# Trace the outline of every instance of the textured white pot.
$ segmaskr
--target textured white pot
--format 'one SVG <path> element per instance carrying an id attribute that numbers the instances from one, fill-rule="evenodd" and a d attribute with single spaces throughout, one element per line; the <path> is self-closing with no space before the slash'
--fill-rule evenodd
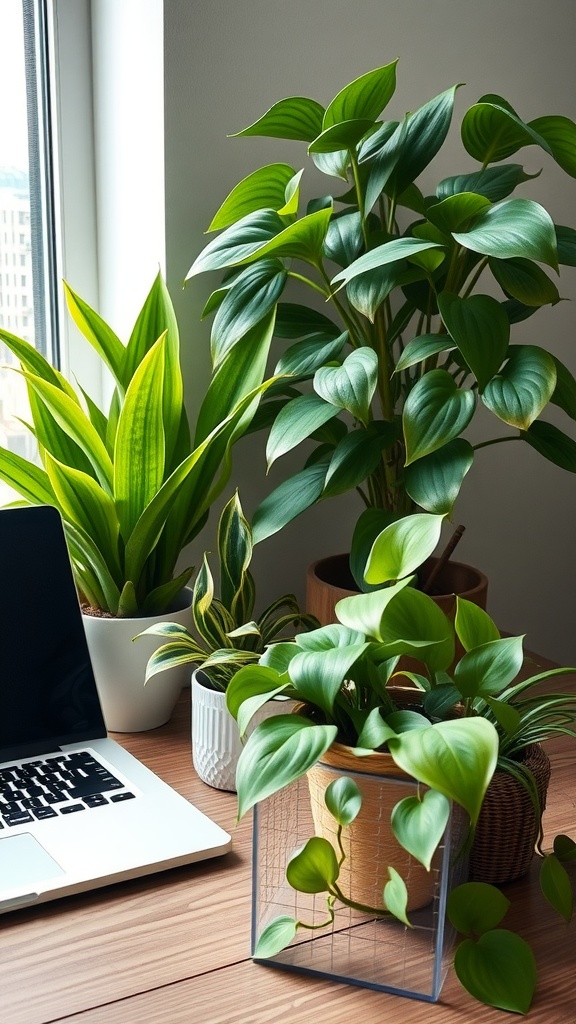
<path id="1" fill-rule="evenodd" d="M 235 780 L 237 763 L 242 747 L 236 722 L 226 707 L 226 696 L 224 692 L 214 690 L 202 684 L 202 672 L 197 670 L 192 674 L 192 747 L 194 768 L 201 780 L 214 788 L 231 792 L 236 792 Z M 274 715 L 291 713 L 295 701 L 284 699 L 275 699 L 267 702 L 256 714 L 248 727 L 248 735 L 263 720 Z"/>
<path id="2" fill-rule="evenodd" d="M 192 593 L 189 588 L 184 588 L 175 603 L 173 610 L 161 615 L 133 618 L 111 618 L 83 615 L 83 621 L 93 668 L 106 726 L 109 731 L 134 732 L 153 729 L 167 722 L 171 715 L 180 692 L 189 679 L 189 669 L 185 666 L 158 673 L 144 686 L 146 665 L 153 651 L 163 643 L 163 639 L 155 636 L 141 637 L 133 643 L 133 638 L 149 626 L 159 621 L 174 621 L 186 626 L 190 626 Z"/>

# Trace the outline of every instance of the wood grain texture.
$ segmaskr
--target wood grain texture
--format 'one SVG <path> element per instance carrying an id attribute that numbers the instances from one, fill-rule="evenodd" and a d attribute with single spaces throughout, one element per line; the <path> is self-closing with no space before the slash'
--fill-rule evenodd
<path id="1" fill-rule="evenodd" d="M 0 992 L 2 1024 L 45 1024 L 55 1021 L 77 1024 L 243 1024 L 347 1024 L 352 1018 L 370 1024 L 387 1020 L 413 1024 L 460 1024 L 474 1019 L 475 1024 L 495 1024 L 508 1018 L 471 1000 L 450 972 L 439 1003 L 433 1005 L 256 965 L 249 960 L 251 868 L 251 823 L 247 820 L 235 828 L 236 797 L 213 790 L 199 781 L 192 768 L 188 700 L 184 694 L 170 725 L 150 733 L 114 737 L 233 835 L 234 848 L 226 857 L 140 879 L 0 918 Z M 539 985 L 529 1024 L 576 1024 L 576 922 L 566 927 L 548 907 L 538 888 L 536 862 L 529 877 L 505 887 L 513 905 L 506 923 L 520 931 L 533 945 L 539 966 Z M 553 767 L 545 824 L 547 838 L 562 830 L 576 837 L 576 793 L 574 742 L 562 737 L 548 745 Z M 570 869 L 576 885 L 575 864 Z"/>

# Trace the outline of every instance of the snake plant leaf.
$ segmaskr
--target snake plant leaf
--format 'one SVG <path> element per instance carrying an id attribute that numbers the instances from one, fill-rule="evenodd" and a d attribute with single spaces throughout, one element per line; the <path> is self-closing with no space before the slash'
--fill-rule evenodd
<path id="1" fill-rule="evenodd" d="M 275 716 L 259 724 L 251 735 L 250 743 L 243 748 L 238 761 L 236 780 L 238 795 L 238 817 L 240 820 L 250 808 L 301 777 L 315 764 L 336 738 L 337 728 L 333 725 L 315 725 L 300 716 L 293 715 Z"/>
<path id="2" fill-rule="evenodd" d="M 217 540 L 220 569 L 220 582 L 221 602 L 231 612 L 241 589 L 252 558 L 252 544 L 250 527 L 243 513 L 237 491 L 225 505 L 220 518 Z"/>
<path id="3" fill-rule="evenodd" d="M 397 654 L 411 654 L 427 665 L 430 670 L 435 673 L 447 670 L 454 658 L 454 637 L 452 628 L 446 617 L 432 599 L 427 595 L 409 586 L 399 592 L 389 604 L 386 613 L 381 620 L 380 633 L 383 644 L 382 654 L 387 657 Z"/>
<path id="4" fill-rule="evenodd" d="M 351 490 L 359 485 L 376 469 L 382 458 L 383 450 L 391 444 L 391 436 L 396 432 L 391 424 L 373 422 L 368 425 L 368 429 L 359 428 L 348 433 L 336 446 L 327 472 L 323 498 L 329 497 Z"/>
<path id="5" fill-rule="evenodd" d="M 123 371 L 123 363 L 125 355 L 125 347 L 111 328 L 80 296 L 76 294 L 68 284 L 64 281 L 64 287 L 67 306 L 74 321 L 84 336 L 108 366 L 117 382 L 123 388 L 125 384 L 125 379 Z M 162 331 L 167 326 L 163 324 Z"/>
<path id="6" fill-rule="evenodd" d="M 444 293 L 438 297 L 438 303 L 442 318 L 464 359 L 476 377 L 481 393 L 492 378 L 499 370 L 506 356 L 510 338 L 510 324 L 505 312 L 499 302 L 489 295 L 477 294 L 464 298 L 448 293 Z"/>
<path id="7" fill-rule="evenodd" d="M 64 526 L 67 541 L 72 557 L 81 568 L 79 575 L 81 582 L 80 588 L 87 598 L 89 593 L 95 597 L 94 607 L 106 608 L 113 615 L 118 614 L 120 599 L 120 589 L 112 577 L 110 570 L 99 549 L 92 539 L 84 529 L 69 521 L 64 520 Z M 89 585 L 86 591 L 83 586 L 85 582 Z"/>
<path id="8" fill-rule="evenodd" d="M 372 348 L 363 347 L 350 353 L 340 367 L 321 367 L 314 376 L 313 385 L 315 392 L 331 406 L 345 410 L 362 423 L 367 426 L 370 413 L 370 405 L 377 385 L 378 367 L 378 357 Z"/>
<path id="9" fill-rule="evenodd" d="M 471 173 L 449 177 L 442 180 L 437 187 L 436 192 L 437 199 L 442 200 L 459 193 L 468 192 L 479 194 L 494 203 L 506 198 L 522 183 L 539 176 L 540 172 L 532 175 L 525 172 L 521 164 L 512 163 L 493 167 L 488 167 Z"/>
<path id="10" fill-rule="evenodd" d="M 285 191 L 288 184 L 293 178 L 296 172 L 291 166 L 285 163 L 273 163 L 260 168 L 248 175 L 233 188 L 214 216 L 207 230 L 209 232 L 226 228 L 254 212 L 267 209 L 278 211 L 285 205 L 286 199 Z"/>
<path id="11" fill-rule="evenodd" d="M 466 652 L 457 665 L 454 672 L 454 681 L 462 696 L 468 698 L 499 694 L 516 678 L 523 664 L 522 636 L 493 640 Z"/>
<path id="12" fill-rule="evenodd" d="M 412 389 L 406 401 L 403 412 L 403 426 L 406 449 L 406 465 L 432 453 L 460 435 L 470 422 L 474 414 L 476 403 L 474 391 L 459 389 L 448 371 L 437 369 L 424 374 Z"/>
<path id="13" fill-rule="evenodd" d="M 114 493 L 122 537 L 127 541 L 140 517 L 163 483 L 165 467 L 165 439 L 163 409 L 163 395 L 166 339 L 164 335 L 149 351 L 139 365 L 128 387 L 118 422 L 114 455 Z"/>
<path id="14" fill-rule="evenodd" d="M 266 448 L 266 455 L 268 468 L 281 456 L 290 451 L 303 440 L 309 437 L 321 426 L 338 414 L 338 408 L 315 393 L 311 393 L 298 396 L 282 408 L 275 421 L 270 432 Z"/>
<path id="15" fill-rule="evenodd" d="M 373 121 L 368 119 L 352 119 L 331 125 L 322 131 L 318 137 L 309 145 L 308 150 L 309 154 L 339 153 L 344 150 L 353 150 L 370 130 L 373 126 Z"/>
<path id="16" fill-rule="evenodd" d="M 341 329 L 324 314 L 314 309 L 295 303 L 280 302 L 277 311 L 275 331 L 275 335 L 280 338 L 292 340 L 300 338 L 308 338 L 315 334 L 319 334 L 325 337 L 335 339 L 341 335 Z"/>
<path id="17" fill-rule="evenodd" d="M 519 257 L 514 259 L 502 260 L 489 259 L 489 265 L 494 277 L 506 295 L 515 299 L 529 306 L 542 306 L 548 304 L 554 304 L 561 300 L 558 289 L 554 283 L 538 265 L 529 260 Z"/>
<path id="18" fill-rule="evenodd" d="M 317 369 L 326 364 L 338 359 L 348 338 L 348 332 L 344 332 L 336 338 L 327 338 L 322 334 L 316 334 L 295 343 L 286 349 L 277 364 L 274 371 L 275 376 L 286 374 L 307 377 L 313 375 Z"/>
<path id="19" fill-rule="evenodd" d="M 241 131 L 235 133 L 230 137 L 263 136 L 308 142 L 312 142 L 321 131 L 325 109 L 316 101 L 305 97 L 289 97 L 274 104 L 255 122 Z"/>
<path id="20" fill-rule="evenodd" d="M 396 363 L 394 372 L 398 373 L 442 352 L 452 351 L 456 346 L 451 338 L 445 334 L 427 334 L 416 336 L 408 342 Z"/>
<path id="21" fill-rule="evenodd" d="M 24 500 L 36 504 L 57 504 L 55 496 L 48 476 L 45 470 L 19 455 L 4 448 L 0 447 L 0 479 L 18 492 Z"/>
<path id="22" fill-rule="evenodd" d="M 393 197 L 399 197 L 409 185 L 415 181 L 440 150 L 445 140 L 450 126 L 457 85 L 438 95 L 411 114 L 407 115 L 407 126 L 401 153 L 394 169 L 386 185 L 386 192 Z"/>
<path id="23" fill-rule="evenodd" d="M 230 349 L 254 326 L 263 320 L 274 308 L 284 289 L 287 279 L 287 273 L 280 260 L 263 260 L 241 272 L 225 295 L 214 319 L 211 335 L 212 366 L 216 369 Z"/>
<path id="24" fill-rule="evenodd" d="M 453 232 L 453 236 L 457 243 L 477 253 L 501 259 L 521 257 L 544 263 L 558 271 L 558 257 L 555 228 L 552 219 L 544 207 L 532 200 L 515 198 L 505 200 L 498 204 L 492 206 L 477 219 L 469 230 L 464 232 Z"/>
<path id="25" fill-rule="evenodd" d="M 491 163 L 499 163 L 527 145 L 539 145 L 551 154 L 551 148 L 542 135 L 523 121 L 508 103 L 497 95 L 488 95 L 483 97 L 466 112 L 461 125 L 461 134 L 463 145 L 470 155 L 484 165 Z"/>
<path id="26" fill-rule="evenodd" d="M 86 455 L 102 487 L 112 493 L 113 468 L 111 460 L 103 441 L 78 403 L 65 392 L 48 381 L 24 371 L 23 376 L 57 423 Z M 39 442 L 50 451 L 49 445 L 44 444 L 44 438 L 37 432 Z"/>
<path id="27" fill-rule="evenodd" d="M 553 424 L 537 419 L 522 435 L 523 439 L 532 447 L 547 459 L 556 465 L 571 472 L 576 472 L 576 442 Z"/>
<path id="28" fill-rule="evenodd" d="M 428 206 L 427 213 L 430 222 L 445 234 L 459 230 L 465 230 L 471 220 L 485 211 L 491 206 L 490 201 L 483 196 L 472 192 L 462 192 L 445 198 L 436 204 Z"/>
<path id="29" fill-rule="evenodd" d="M 362 806 L 362 794 L 356 782 L 350 776 L 340 776 L 328 785 L 324 795 L 324 800 L 328 809 L 339 825 L 346 827 L 350 825 L 356 818 Z"/>
<path id="30" fill-rule="evenodd" d="M 453 800 L 466 810 L 474 826 L 477 821 L 485 793 L 496 766 L 498 755 L 498 735 L 494 727 L 486 719 L 480 717 L 440 722 L 420 730 L 407 730 L 389 741 L 389 748 L 395 762 L 404 770 L 424 784 L 444 794 L 449 800 Z"/>
<path id="31" fill-rule="evenodd" d="M 548 903 L 569 923 L 572 917 L 574 905 L 574 896 L 570 878 L 565 868 L 555 854 L 553 853 L 547 855 L 542 861 L 539 878 L 542 891 Z"/>
<path id="32" fill-rule="evenodd" d="M 286 871 L 286 879 L 293 888 L 300 892 L 316 894 L 329 891 L 334 882 L 338 879 L 339 872 L 338 861 L 334 849 L 329 841 L 323 837 L 313 836 L 306 843 L 302 849 L 292 857 L 288 863 Z"/>
<path id="33" fill-rule="evenodd" d="M 434 790 L 428 790 L 421 797 L 415 796 L 403 798 L 394 808 L 391 817 L 392 830 L 399 843 L 429 871 L 432 864 L 432 860 L 444 834 L 450 815 L 450 801 L 442 794 Z"/>
<path id="34" fill-rule="evenodd" d="M 482 395 L 482 402 L 502 421 L 521 430 L 526 431 L 551 399 L 556 386 L 556 368 L 552 356 L 544 350 L 536 346 L 510 346 L 508 360 L 499 374 L 488 383 Z"/>
<path id="35" fill-rule="evenodd" d="M 336 606 L 336 615 L 341 623 L 351 629 L 357 630 L 371 639 L 383 640 L 381 629 L 382 621 L 390 602 L 410 581 L 409 576 L 389 586 L 366 594 L 358 594 L 341 599 Z"/>
<path id="36" fill-rule="evenodd" d="M 500 639 L 500 633 L 490 616 L 481 608 L 472 602 L 457 595 L 456 600 L 455 629 L 463 649 L 467 652 L 482 645 L 487 644 Z"/>
<path id="37" fill-rule="evenodd" d="M 312 464 L 281 483 L 258 506 L 252 518 L 253 543 L 258 543 L 277 532 L 317 501 L 322 494 L 328 465 L 327 460 Z"/>
<path id="38" fill-rule="evenodd" d="M 510 907 L 510 900 L 495 886 L 482 882 L 465 882 L 450 891 L 447 901 L 447 915 L 454 928 L 463 935 L 481 935 L 498 927 Z"/>
<path id="39" fill-rule="evenodd" d="M 200 253 L 189 270 L 186 280 L 206 271 L 222 269 L 244 263 L 245 259 L 257 252 L 269 240 L 280 233 L 285 225 L 282 220 L 274 210 L 259 210 L 247 215 L 226 229 L 206 246 Z"/>
<path id="40" fill-rule="evenodd" d="M 33 345 L 3 329 L 0 329 L 0 339 L 17 358 L 23 367 L 31 373 L 42 378 L 62 390 L 74 401 L 79 402 L 73 389 L 64 376 L 54 367 L 48 361 Z"/>
<path id="41" fill-rule="evenodd" d="M 559 263 L 566 266 L 576 266 L 576 230 L 565 226 L 555 225 Z"/>
<path id="42" fill-rule="evenodd" d="M 362 255 L 349 266 L 338 273 L 332 280 L 333 285 L 337 284 L 342 285 L 347 283 L 365 272 L 381 267 L 396 263 L 431 248 L 438 248 L 438 243 L 423 241 L 409 237 L 401 237 L 385 243 Z"/>
<path id="43" fill-rule="evenodd" d="M 276 955 L 289 945 L 296 934 L 298 921 L 286 915 L 281 915 L 267 924 L 262 931 L 257 941 L 252 955 L 256 960 L 269 958 Z"/>
<path id="44" fill-rule="evenodd" d="M 403 578 L 415 571 L 433 552 L 439 541 L 444 516 L 425 513 L 417 513 L 403 518 L 388 525 L 375 540 L 367 560 L 365 576 L 368 583 L 382 583 Z"/>
<path id="45" fill-rule="evenodd" d="M 304 700 L 309 700 L 322 709 L 328 718 L 332 718 L 334 709 L 334 701 L 349 671 L 367 648 L 368 644 L 363 642 L 321 651 L 303 651 L 294 657 L 290 663 L 289 674 L 294 685 Z"/>
<path id="46" fill-rule="evenodd" d="M 392 866 L 388 866 L 388 871 L 389 881 L 384 885 L 383 896 L 383 902 L 390 913 L 407 926 L 412 927 L 407 916 L 408 894 L 406 884 L 400 874 Z"/>
<path id="47" fill-rule="evenodd" d="M 539 137 L 545 141 L 554 159 L 564 171 L 572 177 L 576 177 L 576 124 L 567 117 L 556 115 L 550 115 L 538 118 L 529 122 L 528 127 L 537 133 Z"/>
<path id="48" fill-rule="evenodd" d="M 363 118 L 373 122 L 377 119 L 393 95 L 396 87 L 396 71 L 397 59 L 387 65 L 371 71 L 361 76 L 343 88 L 331 102 L 326 109 L 323 120 L 323 129 L 350 119 Z"/>
<path id="49" fill-rule="evenodd" d="M 536 963 L 530 946 L 518 935 L 505 929 L 497 929 L 484 933 L 477 942 L 466 938 L 457 948 L 454 959 L 455 973 L 465 989 L 474 997 L 484 1003 L 499 1009 L 525 1014 L 530 1009 L 536 985 Z"/>
<path id="50" fill-rule="evenodd" d="M 407 493 L 415 503 L 429 513 L 445 516 L 451 513 L 465 477 L 472 465 L 474 457 L 474 451 L 470 443 L 462 438 L 455 438 L 439 449 L 406 467 L 404 481 Z"/>
<path id="51" fill-rule="evenodd" d="M 174 640 L 157 648 L 150 657 L 147 664 L 145 678 L 145 684 L 154 676 L 159 673 L 175 667 L 202 662 L 206 661 L 206 652 L 190 638 L 188 643 L 184 638 L 180 640 Z M 145 635 L 148 631 L 144 631 L 137 636 Z"/>
<path id="52" fill-rule="evenodd" d="M 46 471 L 64 519 L 75 523 L 77 527 L 89 530 L 90 536 L 101 553 L 105 562 L 118 580 L 121 576 L 118 549 L 119 532 L 118 519 L 114 502 L 108 493 L 100 487 L 92 477 L 59 462 L 46 453 Z"/>

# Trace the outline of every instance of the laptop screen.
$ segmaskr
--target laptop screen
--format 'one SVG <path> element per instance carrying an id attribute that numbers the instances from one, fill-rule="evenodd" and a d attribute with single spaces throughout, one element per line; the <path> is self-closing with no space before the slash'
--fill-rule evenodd
<path id="1" fill-rule="evenodd" d="M 60 516 L 57 510 L 49 506 L 0 509 L 0 761 L 48 752 L 63 744 L 107 736 L 85 637 L 83 623 Z"/>

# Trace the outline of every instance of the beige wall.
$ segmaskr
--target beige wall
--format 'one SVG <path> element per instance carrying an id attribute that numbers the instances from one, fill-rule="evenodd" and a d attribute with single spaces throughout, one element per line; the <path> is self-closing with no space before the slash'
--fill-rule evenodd
<path id="1" fill-rule="evenodd" d="M 274 101 L 293 94 L 308 95 L 326 104 L 341 87 L 364 72 L 400 57 L 398 90 L 391 106 L 399 117 L 458 81 L 465 84 L 456 97 L 459 115 L 485 92 L 503 94 L 526 120 L 554 112 L 576 119 L 575 61 L 576 7 L 570 0 L 360 0 L 165 0 L 167 271 L 182 329 L 186 378 L 191 410 L 207 381 L 209 325 L 200 323 L 200 310 L 218 276 L 196 280 L 182 292 L 180 287 L 193 259 L 205 243 L 203 235 L 211 217 L 232 186 L 248 172 L 267 162 L 285 159 L 297 168 L 307 163 L 303 144 L 254 139 L 225 138 L 253 121 Z M 481 567 L 490 577 L 489 609 L 502 629 L 527 633 L 527 645 L 567 664 L 576 664 L 575 540 L 576 477 L 555 468 L 518 443 L 481 450 L 456 509 L 456 519 L 467 527 L 458 556 Z M 351 495 L 315 508 L 256 550 L 255 565 L 261 601 L 271 600 L 287 589 L 303 595 L 306 565 L 315 558 L 346 547 L 359 506 Z M 576 373 L 576 315 L 574 303 L 565 302 L 515 329 L 515 340 L 548 345 Z M 530 149 L 519 157 L 529 172 L 545 167 L 545 178 L 522 193 L 544 202 L 557 222 L 576 225 L 576 182 L 567 178 L 538 150 Z M 266 481 L 262 443 L 241 442 L 235 475 L 247 513 L 290 467 L 281 463 Z M 443 175 L 470 167 L 456 132 L 429 174 L 430 186 Z M 567 270 L 561 295 L 575 298 L 576 270 Z M 215 517 L 194 552 L 213 545 Z"/>

